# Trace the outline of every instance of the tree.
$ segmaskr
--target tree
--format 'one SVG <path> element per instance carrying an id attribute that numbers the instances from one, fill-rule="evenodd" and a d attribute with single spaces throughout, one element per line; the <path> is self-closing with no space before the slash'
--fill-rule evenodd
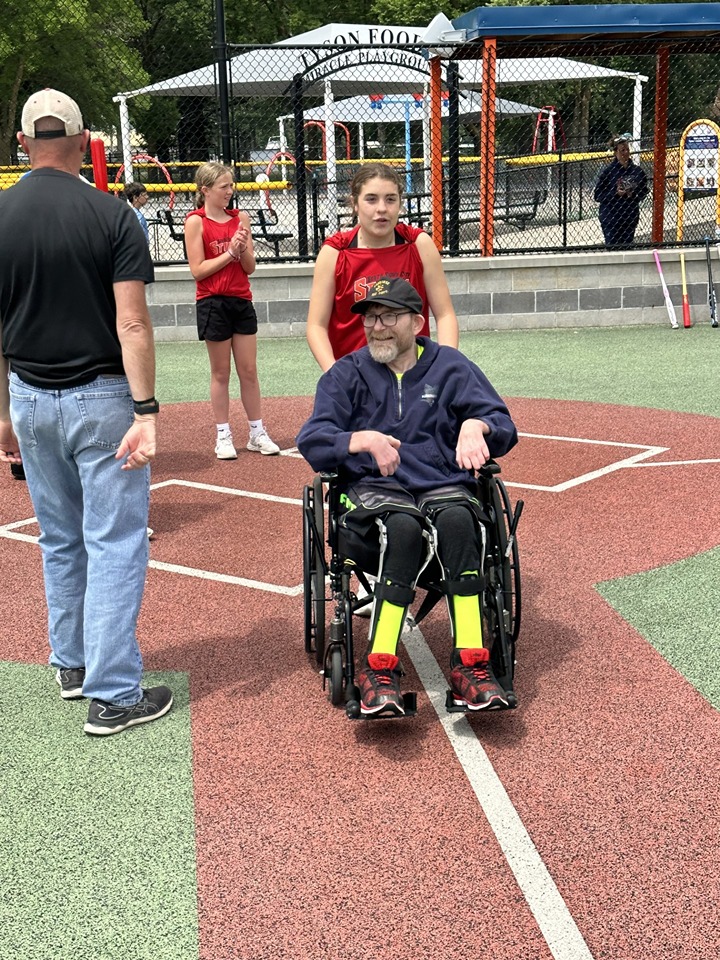
<path id="1" fill-rule="evenodd" d="M 14 6 L 13 17 L 6 16 L 0 24 L 0 163 L 9 164 L 18 156 L 15 133 L 19 127 L 20 104 L 31 92 L 44 87 L 56 87 L 76 99 L 81 108 L 86 125 L 96 129 L 115 123 L 117 114 L 111 99 L 117 90 L 142 85 L 147 79 L 137 54 L 128 44 L 143 30 L 143 21 L 133 0 L 27 0 Z"/>
<path id="2" fill-rule="evenodd" d="M 437 0 L 391 0 L 374 0 L 371 11 L 375 22 L 380 23 L 426 27 L 439 11 Z M 449 19 L 453 19 L 461 15 L 467 8 L 467 4 L 455 2 L 451 2 L 442 5 L 442 11 Z"/>

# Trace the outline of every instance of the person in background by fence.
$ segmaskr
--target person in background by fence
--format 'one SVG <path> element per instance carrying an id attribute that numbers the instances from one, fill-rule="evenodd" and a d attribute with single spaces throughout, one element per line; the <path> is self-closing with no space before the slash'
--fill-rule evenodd
<path id="1" fill-rule="evenodd" d="M 271 439 L 264 428 L 261 411 L 261 396 L 257 370 L 257 318 L 253 305 L 249 278 L 256 266 L 250 222 L 247 213 L 228 208 L 234 194 L 234 174 L 231 168 L 214 161 L 201 164 L 196 173 L 196 209 L 187 215 L 184 230 L 189 267 L 196 283 L 198 337 L 206 342 L 211 368 L 210 398 L 217 429 L 215 453 L 218 459 L 229 460 L 237 457 L 229 422 L 229 382 L 232 357 L 239 378 L 241 401 L 248 417 L 250 434 L 246 449 L 266 455 L 278 454 L 280 448 Z"/>
<path id="2" fill-rule="evenodd" d="M 147 242 L 149 243 L 149 230 L 147 220 L 143 214 L 142 209 L 148 201 L 148 192 L 145 184 L 135 182 L 126 185 L 123 192 L 123 196 L 134 211 L 142 228 Z"/>
<path id="3" fill-rule="evenodd" d="M 353 229 L 336 233 L 328 238 L 317 256 L 307 318 L 307 339 L 313 355 L 324 372 L 339 358 L 365 346 L 366 336 L 360 318 L 351 311 L 352 306 L 365 298 L 376 279 L 389 276 L 405 279 L 420 293 L 423 303 L 422 314 L 425 320 L 421 334 L 430 336 L 428 313 L 430 308 L 436 320 L 438 343 L 458 347 L 458 325 L 439 253 L 429 235 L 417 228 L 399 222 L 403 190 L 402 180 L 394 168 L 381 162 L 363 165 L 351 182 L 350 188 L 357 225 Z"/>
<path id="4" fill-rule="evenodd" d="M 640 166 L 633 162 L 630 151 L 630 134 L 625 134 L 613 138 L 610 142 L 614 157 L 601 173 L 597 181 L 594 192 L 594 198 L 599 204 L 599 218 L 606 246 L 610 250 L 632 246 L 640 215 L 639 210 L 640 202 L 648 193 L 647 176 Z"/>

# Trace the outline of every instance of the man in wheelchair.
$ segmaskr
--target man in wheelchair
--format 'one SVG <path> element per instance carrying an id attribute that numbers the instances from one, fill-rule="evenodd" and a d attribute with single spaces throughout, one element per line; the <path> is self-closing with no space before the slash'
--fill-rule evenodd
<path id="1" fill-rule="evenodd" d="M 346 543 L 376 542 L 380 530 L 380 558 L 368 649 L 357 678 L 362 716 L 403 715 L 404 709 L 399 683 L 401 673 L 397 650 L 407 611 L 414 598 L 417 579 L 434 552 L 441 566 L 453 637 L 450 683 L 453 704 L 473 711 L 507 707 L 507 696 L 494 674 L 483 633 L 481 604 L 484 533 L 472 474 L 490 459 L 505 455 L 517 442 L 517 432 L 507 407 L 480 369 L 457 350 L 418 336 L 423 324 L 421 297 L 406 280 L 384 276 L 351 309 L 362 317 L 368 346 L 338 360 L 318 381 L 313 412 L 297 436 L 297 447 L 315 471 L 336 471 L 342 488 L 340 528 L 347 532 Z"/>

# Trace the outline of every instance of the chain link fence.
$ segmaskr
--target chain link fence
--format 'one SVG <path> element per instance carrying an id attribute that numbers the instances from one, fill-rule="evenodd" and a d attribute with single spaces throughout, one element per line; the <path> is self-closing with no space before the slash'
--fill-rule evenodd
<path id="1" fill-rule="evenodd" d="M 621 56 L 498 58 L 494 124 L 483 123 L 483 79 L 481 58 L 443 58 L 434 94 L 428 50 L 417 43 L 421 28 L 372 28 L 372 44 L 357 43 L 352 31 L 323 44 L 286 41 L 266 46 L 214 45 L 211 9 L 194 11 L 193 22 L 173 20 L 172 12 L 189 9 L 172 2 L 143 10 L 129 1 L 95 16 L 96 39 L 88 50 L 87 23 L 74 23 L 71 9 L 48 4 L 41 18 L 23 14 L 0 37 L 1 79 L 7 112 L 0 125 L 0 188 L 9 188 L 28 167 L 14 140 L 24 97 L 42 85 L 56 86 L 76 98 L 90 127 L 107 147 L 109 189 L 119 193 L 128 181 L 147 185 L 151 251 L 157 263 L 183 262 L 182 224 L 194 201 L 194 174 L 199 163 L 212 158 L 232 162 L 237 179 L 236 204 L 250 213 L 259 260 L 313 260 L 326 235 L 353 223 L 349 183 L 363 163 L 380 160 L 399 169 L 405 186 L 405 219 L 442 238 L 442 251 L 450 256 L 480 254 L 488 216 L 481 188 L 488 129 L 493 137 L 492 196 L 492 253 L 501 254 L 657 246 L 652 240 L 657 190 L 662 187 L 662 243 L 697 244 L 718 231 L 718 144 L 720 54 L 696 52 L 671 56 L 663 165 L 656 169 L 656 57 L 627 46 Z M 21 53 L 44 46 L 44 58 L 20 69 Z M 689 126 L 700 119 L 709 121 L 695 136 Z M 90 163 L 83 173 L 93 179 Z"/>

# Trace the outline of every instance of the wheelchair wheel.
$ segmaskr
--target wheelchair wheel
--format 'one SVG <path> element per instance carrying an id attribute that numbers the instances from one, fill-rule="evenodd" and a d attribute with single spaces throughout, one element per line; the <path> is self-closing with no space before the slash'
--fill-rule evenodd
<path id="1" fill-rule="evenodd" d="M 506 489 L 500 480 L 495 479 L 489 486 L 488 506 L 492 528 L 486 561 L 486 577 L 485 610 L 491 635 L 493 639 L 492 656 L 493 669 L 500 684 L 509 692 L 513 689 L 515 654 L 515 643 L 519 632 L 521 603 L 519 557 L 516 538 L 508 551 L 508 542 L 513 519 L 512 507 Z"/>
<path id="2" fill-rule="evenodd" d="M 340 647 L 333 647 L 329 655 L 329 675 L 328 679 L 329 691 L 329 698 L 333 706 L 338 706 L 344 702 L 344 672 L 342 651 Z"/>
<path id="3" fill-rule="evenodd" d="M 513 521 L 513 509 L 505 486 L 501 480 L 495 480 L 494 502 L 500 546 L 504 561 L 502 565 L 503 577 L 504 607 L 510 613 L 510 621 L 507 629 L 512 641 L 516 641 L 519 634 L 521 619 L 521 584 L 519 555 L 517 537 L 514 537 L 508 557 L 505 557 L 510 529 Z"/>
<path id="4" fill-rule="evenodd" d="M 303 493 L 303 578 L 304 600 L 304 631 L 305 651 L 315 653 L 317 663 L 322 664 L 324 659 L 325 637 L 325 578 L 324 519 L 322 489 L 322 481 L 316 476 L 314 483 L 305 487 Z"/>

